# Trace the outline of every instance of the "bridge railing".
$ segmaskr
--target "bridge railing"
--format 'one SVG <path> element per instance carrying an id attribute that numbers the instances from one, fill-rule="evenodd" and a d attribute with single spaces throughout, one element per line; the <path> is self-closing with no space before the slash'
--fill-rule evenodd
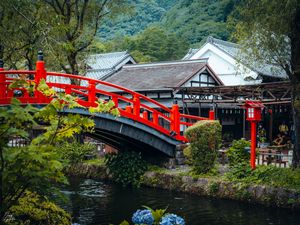
<path id="1" fill-rule="evenodd" d="M 61 91 L 78 97 L 77 102 L 81 105 L 87 107 L 96 106 L 95 101 L 100 98 L 107 100 L 112 100 L 122 116 L 144 124 L 151 127 L 164 134 L 172 137 L 180 141 L 187 141 L 185 137 L 180 134 L 180 126 L 190 126 L 195 122 L 200 120 L 215 119 L 211 117 L 207 118 L 194 116 L 179 113 L 179 105 L 173 104 L 171 109 L 150 98 L 126 88 L 107 82 L 93 79 L 82 76 L 60 73 L 46 71 L 42 55 L 40 54 L 37 62 L 35 71 L 29 71 L 13 70 L 5 71 L 0 61 L 0 104 L 10 104 L 11 98 L 16 97 L 24 104 L 46 104 L 50 102 L 52 98 L 46 98 L 43 94 L 36 90 L 32 94 L 28 92 L 26 88 L 19 88 L 9 89 L 9 85 L 16 79 L 22 79 L 29 84 L 38 84 L 42 78 L 46 80 L 49 87 L 53 88 L 57 91 Z"/>

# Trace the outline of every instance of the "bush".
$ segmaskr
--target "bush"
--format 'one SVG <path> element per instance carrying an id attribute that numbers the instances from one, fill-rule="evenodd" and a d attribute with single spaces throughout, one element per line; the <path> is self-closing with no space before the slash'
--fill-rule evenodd
<path id="1" fill-rule="evenodd" d="M 186 163 L 189 165 L 192 165 L 192 158 L 191 147 L 190 145 L 188 146 L 187 147 L 183 149 L 183 155 L 184 155 L 186 159 Z"/>
<path id="2" fill-rule="evenodd" d="M 300 169 L 284 168 L 280 168 L 273 166 L 269 165 L 267 166 L 263 165 L 259 166 L 253 171 L 250 167 L 249 162 L 244 162 L 233 165 L 228 173 L 226 173 L 226 178 L 231 181 L 241 182 L 248 184 L 255 184 L 253 183 L 267 185 L 278 187 L 283 187 L 296 189 L 300 191 Z"/>
<path id="3" fill-rule="evenodd" d="M 109 172 L 113 177 L 113 178 L 116 182 L 120 183 L 124 186 L 131 185 L 135 186 L 139 186 L 142 175 L 144 174 L 147 169 L 147 164 L 143 159 L 142 161 L 141 153 L 139 153 L 132 151 L 123 151 L 125 152 L 120 152 L 117 154 L 106 154 L 105 157 L 106 157 L 105 162 L 106 165 L 109 170 Z"/>
<path id="4" fill-rule="evenodd" d="M 30 192 L 26 192 L 25 196 L 19 199 L 18 204 L 14 206 L 10 209 L 9 213 L 12 217 L 5 223 L 11 225 L 23 224 L 52 225 L 54 224 L 67 225 L 71 224 L 71 215 L 53 203 L 40 197 L 38 194 Z"/>
<path id="5" fill-rule="evenodd" d="M 186 130 L 185 135 L 190 142 L 191 142 L 190 146 L 191 150 L 191 158 L 193 169 L 196 173 L 206 173 L 210 171 L 214 166 L 217 156 L 217 150 L 221 142 L 221 126 L 219 122 L 215 121 L 206 120 L 204 121 L 200 121 Z"/>
<path id="6" fill-rule="evenodd" d="M 61 157 L 61 158 L 67 162 L 67 164 L 74 164 L 79 163 L 85 160 L 87 154 L 88 155 L 96 155 L 96 147 L 95 145 L 90 143 L 86 143 L 82 144 L 75 141 L 73 142 L 66 142 L 57 146 L 56 149 L 56 150 Z"/>
<path id="7" fill-rule="evenodd" d="M 240 162 L 235 164 L 230 167 L 230 171 L 226 173 L 225 177 L 231 181 L 239 181 L 244 179 L 247 178 L 251 180 L 253 179 L 249 176 L 251 176 L 252 170 L 249 164 L 249 162 Z"/>
<path id="8" fill-rule="evenodd" d="M 243 164 L 245 162 L 249 163 L 250 159 L 250 155 L 245 149 L 246 147 L 250 147 L 250 142 L 242 139 L 240 140 L 234 140 L 232 144 L 232 148 L 231 146 L 226 153 L 227 157 L 228 157 L 230 166 L 234 166 L 233 165 L 242 163 Z"/>

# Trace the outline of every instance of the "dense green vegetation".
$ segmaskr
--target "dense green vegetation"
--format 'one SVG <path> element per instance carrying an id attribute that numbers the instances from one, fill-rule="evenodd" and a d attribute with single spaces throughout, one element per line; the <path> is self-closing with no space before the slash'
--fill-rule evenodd
<path id="1" fill-rule="evenodd" d="M 135 35 L 144 30 L 149 26 L 158 25 L 169 32 L 177 34 L 181 39 L 186 40 L 191 44 L 200 43 L 210 35 L 219 38 L 226 40 L 229 38 L 230 32 L 226 26 L 227 19 L 233 9 L 234 4 L 239 0 L 207 0 L 203 1 L 191 0 L 161 1 L 150 1 L 141 0 L 137 1 L 129 1 L 134 8 L 134 13 L 119 16 L 116 20 L 108 19 L 103 25 L 98 34 L 99 37 L 106 39 L 114 39 L 118 37 Z"/>
<path id="2" fill-rule="evenodd" d="M 24 196 L 18 200 L 18 203 L 10 208 L 9 212 L 12 216 L 7 225 L 31 224 L 35 224 L 52 225 L 54 224 L 67 225 L 71 224 L 71 215 L 56 205 L 45 198 L 42 197 L 35 193 L 30 192 L 26 192 Z"/>
<path id="3" fill-rule="evenodd" d="M 199 174 L 209 172 L 214 166 L 216 161 L 217 155 L 217 151 L 219 147 L 221 140 L 221 126 L 219 121 L 212 121 L 206 120 L 208 121 L 200 121 L 190 127 L 185 131 L 185 135 L 190 142 L 191 159 L 191 163 L 194 171 Z"/>
<path id="4" fill-rule="evenodd" d="M 107 18 L 103 23 L 98 33 L 99 37 L 105 40 L 115 39 L 117 37 L 127 36 L 131 36 L 136 34 L 146 29 L 148 26 L 160 21 L 162 17 L 171 6 L 176 3 L 176 1 L 166 0 L 167 1 L 161 0 L 128 0 L 128 2 L 132 7 L 130 12 L 125 15 L 121 14 L 112 18 L 112 17 Z"/>
<path id="5" fill-rule="evenodd" d="M 47 97 L 52 97 L 53 99 L 50 103 L 42 108 L 36 108 L 30 105 L 23 107 L 18 100 L 14 99 L 9 107 L 0 107 L 0 212 L 0 224 L 9 220 L 11 213 L 12 207 L 16 206 L 28 192 L 36 193 L 42 196 L 51 196 L 53 193 L 53 184 L 58 183 L 67 183 L 66 178 L 63 173 L 63 163 L 65 162 L 61 154 L 63 153 L 55 150 L 55 146 L 69 140 L 75 135 L 87 131 L 92 132 L 94 127 L 94 121 L 90 118 L 78 115 L 66 114 L 61 113 L 66 109 L 70 109 L 76 107 L 82 107 L 76 101 L 76 97 L 63 93 L 57 93 L 46 84 L 45 80 L 41 80 L 37 86 L 24 80 L 20 79 L 10 85 L 10 88 L 30 87 L 29 91 L 38 90 Z M 111 113 L 117 115 L 118 111 L 112 102 L 97 102 L 97 106 L 89 109 L 90 113 L 103 112 Z M 10 143 L 12 139 L 25 141 L 27 145 L 14 147 Z M 34 128 L 43 131 L 36 137 L 32 137 L 30 133 Z M 13 211 L 17 213 L 24 213 L 19 211 Z"/>
<path id="6" fill-rule="evenodd" d="M 98 44 L 98 51 L 108 52 L 129 50 L 132 55 L 138 62 L 150 62 L 159 61 L 179 59 L 185 55 L 188 45 L 186 41 L 175 34 L 167 31 L 161 27 L 157 26 L 152 26 L 137 35 L 132 37 L 128 36 L 121 38 L 117 38 L 111 41 L 107 42 L 103 45 Z M 95 47 L 97 48 L 97 44 Z M 94 51 L 97 52 L 97 50 Z"/>
<path id="7" fill-rule="evenodd" d="M 132 151 L 123 151 L 125 152 L 120 152 L 117 154 L 107 154 L 106 157 L 105 163 L 108 169 L 109 169 L 109 173 L 112 175 L 114 180 L 124 186 L 130 185 L 135 186 L 139 186 L 142 175 L 144 174 L 147 169 L 147 164 L 142 158 L 141 153 L 139 153 Z"/>
<path id="8" fill-rule="evenodd" d="M 230 166 L 233 166 L 240 163 L 248 163 L 250 159 L 250 155 L 249 152 L 247 152 L 245 148 L 248 147 L 250 147 L 250 142 L 242 139 L 240 140 L 235 140 L 232 142 L 232 146 L 230 147 L 226 153 L 227 156 L 229 161 Z"/>

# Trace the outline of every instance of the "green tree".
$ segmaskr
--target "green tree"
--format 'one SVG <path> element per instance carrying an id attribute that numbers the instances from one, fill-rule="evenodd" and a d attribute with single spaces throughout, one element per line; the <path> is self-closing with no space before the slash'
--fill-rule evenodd
<path id="1" fill-rule="evenodd" d="M 41 20 L 41 16 L 45 14 L 42 5 L 38 1 L 22 0 L 1 0 L 0 5 L 0 58 L 5 61 L 9 68 L 25 68 L 31 70 L 33 69 L 34 58 L 38 48 L 42 47 L 43 38 L 42 37 L 47 35 L 47 29 Z"/>
<path id="2" fill-rule="evenodd" d="M 175 2 L 177 3 L 162 17 L 160 25 L 163 26 L 166 30 L 177 33 L 179 37 L 184 38 L 191 44 L 197 44 L 202 43 L 208 36 L 212 36 L 226 40 L 229 38 L 230 32 L 226 27 L 226 23 L 228 15 L 230 14 L 232 10 L 234 5 L 238 0 L 201 0 L 203 1 L 195 0 L 179 0 Z"/>
<path id="3" fill-rule="evenodd" d="M 234 38 L 240 42 L 243 47 L 243 52 L 247 55 L 249 62 L 253 61 L 261 63 L 270 63 L 280 65 L 288 76 L 290 80 L 292 88 L 292 95 L 293 117 L 295 128 L 295 139 L 293 157 L 293 167 L 300 167 L 300 43 L 299 39 L 300 35 L 300 0 L 275 0 L 271 1 L 265 0 L 242 0 L 239 6 L 233 15 L 231 21 L 235 28 Z"/>
<path id="4" fill-rule="evenodd" d="M 131 37 L 119 37 L 114 40 L 107 43 L 105 51 L 115 51 L 126 50 L 130 51 L 134 58 L 139 62 L 149 62 L 171 60 L 180 59 L 186 52 L 188 45 L 186 41 L 178 36 L 174 33 L 165 31 L 162 27 L 156 26 L 151 26 L 139 34 L 135 36 Z"/>
<path id="5" fill-rule="evenodd" d="M 89 49 L 93 42 L 102 21 L 105 17 L 127 12 L 127 2 L 120 0 L 38 0 L 34 1 L 28 0 L 1 0 L 0 5 L 0 55 L 7 63 L 11 67 L 17 68 L 24 67 L 24 63 L 29 69 L 33 69 L 35 52 L 39 49 L 43 49 L 48 59 L 48 66 L 55 70 L 62 69 L 67 73 L 78 74 L 84 70 L 84 60 Z"/>
<path id="6" fill-rule="evenodd" d="M 25 107 L 21 106 L 19 100 L 13 99 L 10 107 L 0 107 L 0 221 L 4 220 L 9 210 L 12 206 L 17 204 L 18 200 L 23 197 L 26 191 L 36 192 L 43 195 L 49 193 L 52 189 L 52 183 L 67 182 L 62 172 L 63 167 L 59 155 L 54 150 L 55 144 L 61 143 L 79 133 L 93 131 L 94 123 L 91 118 L 86 117 L 75 114 L 65 114 L 66 110 L 81 106 L 76 102 L 77 98 L 68 94 L 58 93 L 48 87 L 43 79 L 36 89 L 41 92 L 47 97 L 54 98 L 49 104 L 40 109 L 35 108 L 29 105 Z M 97 101 L 97 106 L 89 109 L 91 113 L 108 112 L 118 116 L 118 111 L 114 106 L 113 102 L 105 103 Z M 27 145 L 23 147 L 11 147 L 11 139 L 21 139 L 27 142 Z M 11 88 L 22 87 L 28 87 L 30 84 L 25 81 L 20 79 L 11 85 Z M 29 134 L 32 129 L 38 129 L 42 131 L 42 134 L 31 140 Z"/>

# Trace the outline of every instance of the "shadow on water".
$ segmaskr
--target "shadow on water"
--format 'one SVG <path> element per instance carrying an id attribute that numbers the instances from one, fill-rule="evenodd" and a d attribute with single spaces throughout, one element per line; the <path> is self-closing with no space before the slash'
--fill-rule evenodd
<path id="1" fill-rule="evenodd" d="M 67 201 L 57 200 L 60 205 L 72 213 L 74 223 L 78 223 L 82 225 L 107 225 L 111 223 L 116 225 L 125 219 L 130 220 L 133 213 L 144 205 L 148 206 L 155 209 L 168 207 L 168 211 L 175 213 L 185 218 L 187 225 L 268 225 L 300 225 L 300 211 L 267 207 L 227 200 L 210 199 L 193 195 L 143 187 L 139 189 L 131 188 L 124 188 L 118 185 L 89 179 L 77 179 L 71 178 L 69 186 L 61 188 L 62 193 L 66 196 Z"/>

